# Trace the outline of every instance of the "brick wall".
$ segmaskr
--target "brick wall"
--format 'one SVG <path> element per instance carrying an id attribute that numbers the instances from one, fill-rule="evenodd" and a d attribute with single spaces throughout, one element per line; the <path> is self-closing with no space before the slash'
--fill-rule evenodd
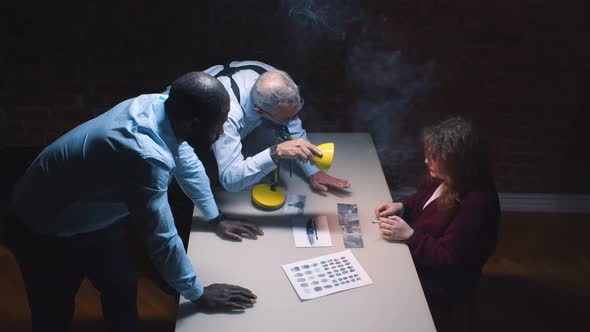
<path id="1" fill-rule="evenodd" d="M 582 1 L 571 1 L 566 5 L 557 1 L 374 1 L 238 1 L 180 2 L 152 5 L 136 0 L 130 0 L 117 4 L 76 2 L 56 4 L 44 1 L 31 1 L 18 4 L 2 4 L 0 70 L 0 144 L 47 144 L 78 124 L 107 110 L 120 101 L 144 93 L 161 91 L 175 78 L 183 73 L 236 59 L 258 59 L 289 71 L 300 86 L 306 102 L 306 110 L 302 116 L 309 131 L 371 131 L 391 188 L 411 186 L 423 171 L 421 146 L 417 144 L 420 128 L 452 114 L 460 114 L 475 121 L 493 141 L 494 164 L 499 190 L 509 192 L 589 193 L 590 184 L 585 173 L 588 147 L 586 135 L 590 49 Z"/>

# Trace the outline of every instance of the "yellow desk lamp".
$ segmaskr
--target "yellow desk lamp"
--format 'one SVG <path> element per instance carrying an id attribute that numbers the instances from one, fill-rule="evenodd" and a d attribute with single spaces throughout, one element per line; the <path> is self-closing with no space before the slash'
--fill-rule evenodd
<path id="1" fill-rule="evenodd" d="M 256 185 L 253 189 L 252 194 L 252 200 L 256 206 L 268 210 L 274 210 L 283 206 L 286 199 L 286 195 L 282 190 L 278 188 L 280 161 L 274 172 L 273 182 L 270 184 L 264 183 Z M 327 172 L 332 163 L 334 155 L 334 143 L 325 143 L 317 146 L 317 147 L 322 153 L 322 157 L 314 155 L 313 158 L 315 165 L 323 172 Z"/>
<path id="2" fill-rule="evenodd" d="M 331 165 L 333 161 L 335 146 L 334 148 L 334 143 L 325 143 L 317 146 L 317 147 L 322 153 L 322 157 L 317 156 L 313 154 L 313 159 L 316 166 L 323 172 L 327 172 Z"/>

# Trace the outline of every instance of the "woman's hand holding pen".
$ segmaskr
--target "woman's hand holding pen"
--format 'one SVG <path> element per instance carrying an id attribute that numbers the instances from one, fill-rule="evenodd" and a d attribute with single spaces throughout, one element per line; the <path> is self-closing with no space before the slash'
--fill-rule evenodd
<path id="1" fill-rule="evenodd" d="M 379 220 L 380 221 L 379 228 L 381 232 L 384 239 L 390 241 L 404 241 L 410 238 L 414 234 L 414 230 L 409 226 L 405 220 L 400 217 L 394 215 L 387 217 L 380 217 Z"/>
<path id="2" fill-rule="evenodd" d="M 377 218 L 384 217 L 397 214 L 402 208 L 403 206 L 404 205 L 400 202 L 380 202 L 375 209 L 375 215 Z"/>

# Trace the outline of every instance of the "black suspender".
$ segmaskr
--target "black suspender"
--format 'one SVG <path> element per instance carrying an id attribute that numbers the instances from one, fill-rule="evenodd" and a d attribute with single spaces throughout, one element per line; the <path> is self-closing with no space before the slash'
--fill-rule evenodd
<path id="1" fill-rule="evenodd" d="M 254 71 L 261 75 L 268 70 L 260 66 L 256 65 L 247 65 L 234 67 L 230 67 L 227 63 L 221 71 L 214 76 L 216 78 L 224 76 L 230 79 L 231 88 L 238 102 L 241 106 L 240 92 L 236 82 L 235 81 L 232 76 L 236 73 L 240 71 L 249 69 Z"/>

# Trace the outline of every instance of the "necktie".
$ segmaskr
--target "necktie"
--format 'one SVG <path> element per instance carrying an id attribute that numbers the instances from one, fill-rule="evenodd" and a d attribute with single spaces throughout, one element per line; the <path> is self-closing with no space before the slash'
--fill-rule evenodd
<path id="1" fill-rule="evenodd" d="M 279 124 L 265 118 L 262 118 L 264 125 L 271 128 L 275 137 L 275 143 L 278 144 L 292 139 L 289 130 L 287 126 L 283 124 Z M 278 184 L 279 174 L 280 165 L 282 160 L 279 161 L 276 168 L 272 185 L 273 187 Z M 289 159 L 289 165 L 290 177 L 292 177 L 292 163 Z"/>

